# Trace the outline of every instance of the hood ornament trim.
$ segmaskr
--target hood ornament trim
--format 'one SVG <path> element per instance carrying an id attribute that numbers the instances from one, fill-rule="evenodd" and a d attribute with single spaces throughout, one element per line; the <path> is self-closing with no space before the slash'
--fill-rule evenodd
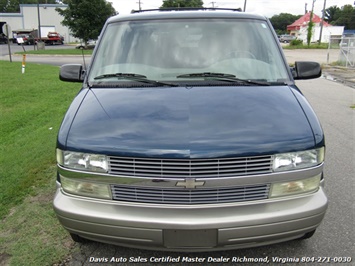
<path id="1" fill-rule="evenodd" d="M 187 189 L 194 189 L 198 186 L 204 186 L 205 182 L 206 181 L 196 181 L 196 179 L 192 178 L 188 178 L 183 181 L 178 181 L 175 186 L 179 187 L 183 187 Z"/>

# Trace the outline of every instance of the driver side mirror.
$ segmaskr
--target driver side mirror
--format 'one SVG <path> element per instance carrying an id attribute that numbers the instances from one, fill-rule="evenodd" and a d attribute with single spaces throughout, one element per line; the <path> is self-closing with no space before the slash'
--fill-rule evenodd
<path id="1" fill-rule="evenodd" d="M 59 76 L 60 80 L 70 82 L 83 82 L 85 74 L 85 70 L 83 69 L 82 65 L 78 64 L 66 64 L 61 66 Z"/>
<path id="2" fill-rule="evenodd" d="M 312 79 L 320 77 L 322 73 L 320 64 L 316 62 L 302 61 L 297 61 L 299 62 L 295 62 L 295 67 L 290 69 L 295 80 L 299 80 Z"/>

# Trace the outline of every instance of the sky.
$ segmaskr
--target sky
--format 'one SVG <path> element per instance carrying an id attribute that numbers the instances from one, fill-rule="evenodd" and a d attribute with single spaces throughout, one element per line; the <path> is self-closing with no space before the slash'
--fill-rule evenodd
<path id="1" fill-rule="evenodd" d="M 211 6 L 222 8 L 244 8 L 244 3 L 246 2 L 246 12 L 248 12 L 260 14 L 270 18 L 274 15 L 277 15 L 281 13 L 289 13 L 295 15 L 301 15 L 305 13 L 305 7 L 306 3 L 308 12 L 312 9 L 312 4 L 313 0 L 221 0 L 203 0 L 204 4 L 204 7 L 213 7 Z M 107 0 L 112 3 L 117 12 L 121 14 L 128 14 L 133 9 L 139 10 L 139 1 L 140 1 L 142 9 L 158 9 L 162 4 L 164 0 Z M 354 6 L 355 0 L 319 0 L 315 0 L 314 7 L 314 13 L 321 17 L 324 4 L 324 1 L 326 1 L 326 8 L 328 8 L 335 5 L 339 7 L 349 4 Z"/>

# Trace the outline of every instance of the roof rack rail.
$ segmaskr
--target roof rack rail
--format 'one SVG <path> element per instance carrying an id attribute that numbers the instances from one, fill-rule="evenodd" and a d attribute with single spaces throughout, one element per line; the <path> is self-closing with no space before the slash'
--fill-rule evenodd
<path id="1" fill-rule="evenodd" d="M 154 9 L 136 10 L 132 10 L 131 13 L 138 13 L 154 11 L 190 11 L 205 10 L 203 11 L 210 10 L 220 10 L 229 11 L 240 12 L 243 10 L 240 8 L 233 8 L 235 9 L 229 8 L 209 8 L 201 7 L 203 8 L 188 7 L 184 7 L 180 8 L 176 7 L 177 8 L 171 7 L 168 8 Z"/>

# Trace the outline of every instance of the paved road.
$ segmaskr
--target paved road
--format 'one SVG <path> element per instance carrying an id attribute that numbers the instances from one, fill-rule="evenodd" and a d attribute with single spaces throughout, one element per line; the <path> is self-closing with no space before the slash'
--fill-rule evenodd
<path id="1" fill-rule="evenodd" d="M 32 45 L 25 45 L 23 46 L 16 44 L 11 43 L 10 46 L 11 55 L 17 52 L 22 52 L 24 47 L 25 51 L 31 51 L 36 50 L 36 47 Z M 45 49 L 51 50 L 60 49 L 73 49 L 74 46 L 72 45 L 68 45 L 64 44 L 66 45 L 47 45 L 46 44 Z M 8 56 L 9 54 L 8 45 L 6 44 L 0 44 L 0 56 Z"/>
<path id="2" fill-rule="evenodd" d="M 327 49 L 296 49 L 294 50 L 284 49 L 284 52 L 289 63 L 293 63 L 296 61 L 313 61 L 318 62 L 321 64 L 325 64 L 334 62 L 338 61 L 340 50 L 336 49 L 332 49 L 328 51 Z"/>
<path id="3" fill-rule="evenodd" d="M 74 56 L 60 55 L 56 56 L 42 55 L 35 55 L 27 54 L 26 58 L 26 62 L 35 63 L 48 64 L 53 65 L 60 66 L 64 64 L 83 64 L 83 60 L 82 56 Z M 10 44 L 12 57 L 11 55 L 12 62 L 22 62 L 22 55 L 15 55 L 16 52 L 23 52 L 23 47 L 16 44 Z M 8 46 L 4 44 L 0 44 L 0 60 L 10 61 Z M 74 49 L 73 45 L 51 45 L 49 46 L 45 46 L 45 49 Z M 24 47 L 26 51 L 33 51 L 35 46 L 30 45 L 25 45 Z M 85 56 L 86 65 L 90 62 L 91 56 Z"/>

